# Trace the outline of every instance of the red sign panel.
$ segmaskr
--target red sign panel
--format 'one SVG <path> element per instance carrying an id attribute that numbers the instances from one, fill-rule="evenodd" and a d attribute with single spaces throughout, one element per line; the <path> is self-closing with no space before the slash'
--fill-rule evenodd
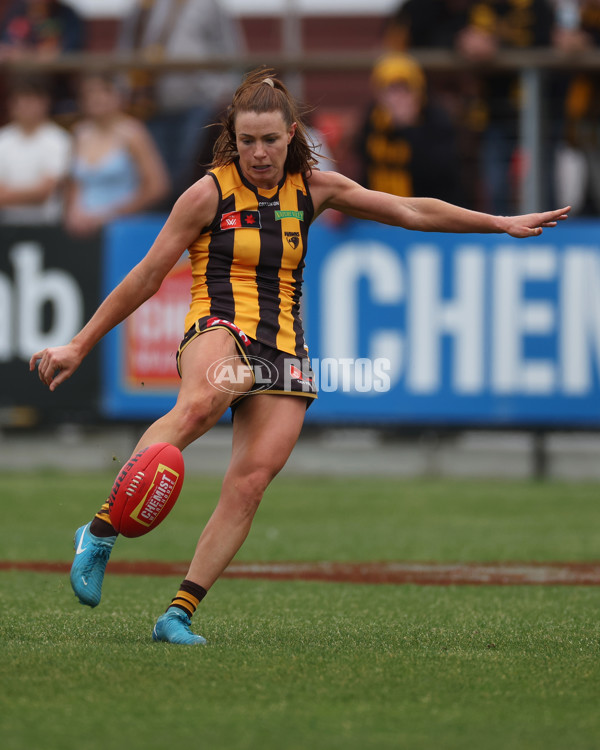
<path id="1" fill-rule="evenodd" d="M 176 353 L 184 333 L 184 320 L 190 306 L 191 296 L 190 292 L 192 279 L 189 261 L 187 256 L 170 271 L 158 292 L 130 316 L 123 324 L 125 328 L 124 341 L 124 379 L 131 390 L 172 390 L 178 388 L 180 382 L 176 366 Z"/>

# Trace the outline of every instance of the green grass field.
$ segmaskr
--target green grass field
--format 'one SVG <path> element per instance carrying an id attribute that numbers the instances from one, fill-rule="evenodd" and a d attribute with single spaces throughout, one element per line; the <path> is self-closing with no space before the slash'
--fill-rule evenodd
<path id="1" fill-rule="evenodd" d="M 159 749 L 180 746 L 223 749 L 362 750 L 366 748 L 554 750 L 600 748 L 600 587 L 437 587 L 222 580 L 212 589 L 192 625 L 210 640 L 207 647 L 187 648 L 151 643 L 151 627 L 176 590 L 180 578 L 106 577 L 102 604 L 93 611 L 76 604 L 66 575 L 0 572 L 0 736 L 3 748 L 56 750 Z M 600 487 L 595 484 L 365 480 L 278 479 L 269 491 L 239 560 L 593 561 L 600 559 Z M 0 559 L 71 561 L 73 530 L 92 514 L 110 486 L 110 476 L 10 475 L 3 476 L 3 522 L 0 528 Z M 112 559 L 188 560 L 218 492 L 217 481 L 188 478 L 183 493 L 167 522 L 145 538 L 119 541 Z"/>

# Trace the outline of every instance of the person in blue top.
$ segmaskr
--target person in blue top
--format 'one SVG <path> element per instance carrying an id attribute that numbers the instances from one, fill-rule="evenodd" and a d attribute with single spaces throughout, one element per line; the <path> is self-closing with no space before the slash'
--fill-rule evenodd
<path id="1" fill-rule="evenodd" d="M 74 129 L 73 163 L 70 178 L 65 216 L 65 226 L 72 234 L 83 236 L 91 234 L 116 218 L 146 210 L 156 205 L 167 193 L 169 184 L 166 168 L 146 127 L 138 120 L 123 112 L 120 92 L 116 83 L 110 76 L 96 73 L 83 77 L 80 88 L 81 107 L 84 116 Z"/>

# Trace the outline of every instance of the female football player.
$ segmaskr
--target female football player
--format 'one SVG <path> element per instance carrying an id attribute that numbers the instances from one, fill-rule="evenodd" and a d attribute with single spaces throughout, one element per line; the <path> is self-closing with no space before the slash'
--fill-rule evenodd
<path id="1" fill-rule="evenodd" d="M 180 197 L 147 255 L 108 296 L 84 328 L 68 344 L 34 353 L 29 368 L 38 367 L 39 377 L 53 391 L 72 375 L 92 347 L 158 290 L 164 277 L 188 249 L 193 273 L 191 306 L 178 356 L 181 385 L 175 407 L 146 430 L 134 451 L 159 442 L 168 442 L 182 449 L 210 429 L 230 406 L 233 410 L 232 454 L 216 508 L 202 532 L 185 580 L 165 613 L 155 623 L 153 639 L 188 645 L 206 642 L 191 631 L 191 615 L 244 542 L 265 489 L 286 462 L 298 438 L 308 404 L 316 396 L 307 357 L 299 305 L 309 226 L 324 209 L 332 208 L 352 216 L 418 231 L 504 233 L 520 238 L 535 236 L 567 217 L 569 208 L 513 217 L 495 216 L 467 210 L 435 199 L 402 197 L 371 191 L 334 171 L 319 171 L 297 103 L 270 70 L 250 72 L 236 92 L 215 146 L 212 170 Z M 106 503 L 92 521 L 76 531 L 76 554 L 71 573 L 71 584 L 80 602 L 93 607 L 99 603 L 106 564 L 116 537 Z M 227 358 L 237 363 L 239 372 L 224 389 L 215 364 Z M 257 360 L 270 362 L 271 379 L 267 388 L 252 367 Z"/>

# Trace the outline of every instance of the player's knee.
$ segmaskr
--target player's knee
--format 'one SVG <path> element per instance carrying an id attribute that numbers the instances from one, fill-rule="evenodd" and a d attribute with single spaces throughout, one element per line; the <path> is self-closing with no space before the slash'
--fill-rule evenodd
<path id="1" fill-rule="evenodd" d="M 210 393 L 205 397 L 179 404 L 179 418 L 180 428 L 185 437 L 192 440 L 200 436 L 216 422 L 222 415 L 227 407 L 217 396 Z"/>
<path id="2" fill-rule="evenodd" d="M 258 507 L 262 499 L 264 493 L 267 487 L 273 478 L 274 472 L 267 467 L 255 467 L 254 469 L 243 476 L 238 478 L 235 483 L 236 489 L 236 496 L 244 511 L 249 514 L 253 514 Z"/>

